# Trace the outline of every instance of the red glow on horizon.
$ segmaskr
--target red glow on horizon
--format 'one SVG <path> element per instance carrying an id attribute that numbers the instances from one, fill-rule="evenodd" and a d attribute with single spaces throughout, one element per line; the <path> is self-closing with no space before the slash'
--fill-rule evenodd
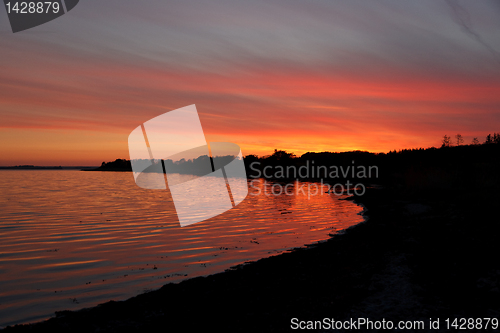
<path id="1" fill-rule="evenodd" d="M 195 103 L 208 141 L 227 141 L 239 144 L 244 154 L 269 155 L 277 148 L 300 155 L 306 152 L 332 151 L 336 152 L 357 150 L 379 152 L 411 148 L 439 146 L 443 135 L 461 133 L 467 142 L 478 136 L 481 142 L 488 133 L 497 130 L 494 125 L 500 123 L 495 111 L 500 102 L 500 79 L 488 77 L 461 77 L 456 74 L 408 73 L 389 68 L 382 75 L 353 73 L 331 70 L 327 73 L 279 67 L 267 71 L 257 67 L 235 74 L 219 74 L 170 68 L 158 69 L 137 64 L 127 65 L 104 62 L 98 63 L 84 62 L 76 69 L 63 62 L 45 61 L 53 76 L 48 80 L 32 78 L 29 82 L 19 78 L 19 69 L 6 69 L 1 76 L 7 84 L 2 85 L 2 106 L 9 111 L 2 116 L 0 139 L 2 143 L 0 165 L 36 164 L 41 165 L 95 165 L 118 158 L 128 158 L 127 138 L 129 133 L 139 124 L 167 111 Z"/>

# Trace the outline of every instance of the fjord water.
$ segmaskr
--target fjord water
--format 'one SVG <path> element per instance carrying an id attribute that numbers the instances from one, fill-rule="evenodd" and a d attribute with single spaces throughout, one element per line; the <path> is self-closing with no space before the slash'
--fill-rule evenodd
<path id="1" fill-rule="evenodd" d="M 127 172 L 87 172 L 72 170 L 1 170 L 0 186 L 0 327 L 41 320 L 53 316 L 55 311 L 81 309 L 111 300 L 123 300 L 149 290 L 156 289 L 167 283 L 202 275 L 217 273 L 241 263 L 266 257 L 329 238 L 330 234 L 363 221 L 360 215 L 361 207 L 336 195 L 324 193 L 324 189 L 315 192 L 315 184 L 297 182 L 287 188 L 287 193 L 278 194 L 282 187 L 260 180 L 251 182 L 248 197 L 235 208 L 208 220 L 184 227 L 179 226 L 171 196 L 167 190 L 144 190 L 135 185 L 132 174 Z"/>

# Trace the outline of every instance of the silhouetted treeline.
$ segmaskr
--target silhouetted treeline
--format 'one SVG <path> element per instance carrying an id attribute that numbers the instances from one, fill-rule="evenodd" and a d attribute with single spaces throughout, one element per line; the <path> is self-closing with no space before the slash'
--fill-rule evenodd
<path id="1" fill-rule="evenodd" d="M 493 135 L 491 141 L 487 141 L 483 144 L 465 145 L 436 148 L 407 149 L 385 153 L 372 153 L 364 151 L 306 153 L 299 157 L 292 153 L 281 150 L 275 150 L 273 154 L 265 156 L 248 155 L 244 157 L 248 178 L 264 178 L 277 181 L 287 181 L 295 179 L 304 180 L 321 180 L 329 182 L 353 181 L 357 183 L 372 184 L 380 184 L 402 188 L 417 189 L 431 189 L 474 188 L 498 186 L 500 171 L 500 135 Z M 173 162 L 169 159 L 164 162 L 170 172 L 176 172 L 186 174 L 200 174 L 199 164 L 207 164 L 209 156 L 201 156 L 197 159 Z M 95 170 L 106 171 L 131 171 L 130 160 L 118 159 L 112 162 L 104 163 Z M 232 160 L 234 156 L 214 157 L 219 159 L 215 165 L 225 165 Z"/>
<path id="2" fill-rule="evenodd" d="M 116 159 L 115 161 L 109 162 L 102 162 L 101 166 L 95 169 L 89 171 L 132 171 L 131 164 L 130 160 L 120 159 Z"/>
<path id="3" fill-rule="evenodd" d="M 236 157 L 232 156 L 218 156 L 211 158 L 207 155 L 203 155 L 193 159 L 182 159 L 178 161 L 174 161 L 170 159 L 163 160 L 163 166 L 157 167 L 157 163 L 161 163 L 161 160 L 138 160 L 134 160 L 139 166 L 140 164 L 147 165 L 152 165 L 152 167 L 147 168 L 142 172 L 162 172 L 164 168 L 169 173 L 175 173 L 197 175 L 204 175 L 212 172 L 213 165 L 225 165 L 231 162 Z M 132 165 L 130 160 L 120 159 L 116 159 L 115 161 L 109 162 L 102 162 L 101 166 L 91 171 L 132 171 Z"/>
<path id="4" fill-rule="evenodd" d="M 464 144 L 464 140 L 461 134 L 456 134 L 454 138 L 451 137 L 445 134 L 442 140 L 442 147 L 449 147 L 455 145 L 459 146 Z M 489 134 L 486 137 L 486 141 L 485 139 L 484 144 L 491 144 L 493 143 L 500 144 L 500 133 L 494 133 L 493 135 Z M 480 143 L 478 137 L 474 137 L 472 140 L 471 144 L 474 145 L 479 145 Z"/>
<path id="5" fill-rule="evenodd" d="M 201 176 L 205 175 L 213 171 L 214 165 L 225 165 L 231 162 L 235 157 L 233 156 L 216 156 L 211 158 L 207 155 L 202 155 L 197 158 L 193 159 L 182 159 L 178 161 L 174 161 L 170 159 L 164 160 L 164 165 L 166 173 L 175 173 L 197 175 Z"/>
<path id="6" fill-rule="evenodd" d="M 249 179 L 258 176 L 276 180 L 277 177 L 266 177 L 265 168 L 268 175 L 279 166 L 293 166 L 297 168 L 309 165 L 317 170 L 319 166 L 344 168 L 353 167 L 357 169 L 364 166 L 366 170 L 372 166 L 376 166 L 378 173 L 366 173 L 366 177 L 357 177 L 357 171 L 352 178 L 352 173 L 347 172 L 345 177 L 340 173 L 335 177 L 312 175 L 306 179 L 313 180 L 323 179 L 327 181 L 351 180 L 360 183 L 371 184 L 381 184 L 403 188 L 420 189 L 431 189 L 472 188 L 498 186 L 500 173 L 500 144 L 488 143 L 486 144 L 456 146 L 452 147 L 407 149 L 385 153 L 373 153 L 360 151 L 333 153 L 334 152 L 308 153 L 298 157 L 283 151 L 276 150 L 274 154 L 262 157 L 251 155 L 245 157 L 245 162 Z M 305 179 L 299 176 L 290 178 Z"/>

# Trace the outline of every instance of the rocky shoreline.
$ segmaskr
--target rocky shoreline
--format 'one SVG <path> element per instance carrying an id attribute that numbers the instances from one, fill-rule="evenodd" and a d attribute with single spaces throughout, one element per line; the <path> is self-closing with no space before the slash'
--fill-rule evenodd
<path id="1" fill-rule="evenodd" d="M 480 191 L 413 193 L 403 193 L 387 189 L 368 189 L 364 196 L 352 198 L 367 208 L 368 221 L 350 228 L 324 242 L 233 268 L 225 272 L 205 277 L 198 277 L 175 284 L 164 285 L 161 289 L 137 296 L 122 302 L 107 302 L 96 307 L 73 312 L 69 311 L 58 312 L 55 317 L 43 322 L 6 328 L 4 332 L 69 332 L 178 331 L 178 327 L 187 332 L 209 330 L 239 332 L 272 332 L 291 331 L 291 318 L 305 321 L 333 319 L 367 318 L 371 320 L 422 320 L 428 323 L 429 319 L 500 317 L 500 265 L 496 255 L 500 233 L 497 214 L 494 209 L 499 197 L 495 189 Z"/>

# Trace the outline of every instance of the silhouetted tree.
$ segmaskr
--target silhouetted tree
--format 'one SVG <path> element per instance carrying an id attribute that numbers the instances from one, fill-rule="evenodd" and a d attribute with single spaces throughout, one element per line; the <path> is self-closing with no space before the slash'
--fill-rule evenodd
<path id="1" fill-rule="evenodd" d="M 493 143 L 492 137 L 491 134 L 488 134 L 486 138 L 485 144 L 489 144 Z"/>
<path id="2" fill-rule="evenodd" d="M 493 140 L 493 142 L 498 144 L 499 142 L 500 144 L 500 133 L 494 133 Z"/>
<path id="3" fill-rule="evenodd" d="M 451 144 L 451 137 L 447 136 L 448 135 L 444 135 L 442 142 L 442 147 L 449 147 Z"/>
<path id="4" fill-rule="evenodd" d="M 472 145 L 478 145 L 479 143 L 479 141 L 477 137 L 474 137 L 472 140 Z"/>
<path id="5" fill-rule="evenodd" d="M 286 160 L 291 159 L 296 157 L 297 156 L 293 153 L 289 153 L 283 150 L 279 150 L 275 149 L 273 155 L 272 153 L 271 157 L 274 158 L 279 161 L 282 160 Z"/>
<path id="6" fill-rule="evenodd" d="M 456 134 L 455 137 L 457 145 L 457 146 L 461 146 L 459 145 L 463 144 L 464 140 L 461 134 Z"/>

